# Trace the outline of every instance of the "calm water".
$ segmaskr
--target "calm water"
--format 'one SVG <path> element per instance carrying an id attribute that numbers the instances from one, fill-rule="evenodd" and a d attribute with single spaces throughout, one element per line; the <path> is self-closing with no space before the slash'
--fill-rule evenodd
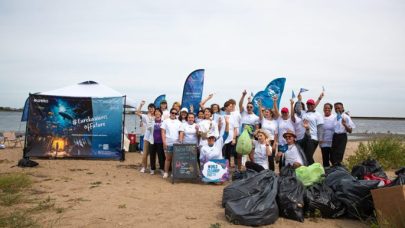
<path id="1" fill-rule="evenodd" d="M 362 119 L 354 118 L 353 120 L 357 126 L 353 133 L 386 133 L 405 134 L 405 120 L 394 120 Z M 20 122 L 22 112 L 0 112 L 0 132 L 7 131 L 12 131 L 25 132 L 25 122 Z M 129 132 L 133 131 L 138 132 L 140 130 L 135 128 L 135 115 L 131 114 L 132 115 L 126 115 L 126 127 Z"/>

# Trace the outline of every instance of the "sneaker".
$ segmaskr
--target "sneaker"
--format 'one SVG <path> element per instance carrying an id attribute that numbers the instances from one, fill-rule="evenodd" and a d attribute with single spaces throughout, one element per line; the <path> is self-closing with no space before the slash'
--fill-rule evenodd
<path id="1" fill-rule="evenodd" d="M 163 177 L 164 179 L 168 178 L 168 173 L 164 173 Z"/>
<path id="2" fill-rule="evenodd" d="M 145 173 L 145 167 L 142 167 L 140 171 L 141 173 Z"/>
<path id="3" fill-rule="evenodd" d="M 150 174 L 153 175 L 155 174 L 155 170 L 150 170 Z"/>
<path id="4" fill-rule="evenodd" d="M 159 170 L 160 173 L 163 177 L 164 174 L 164 170 L 160 169 Z"/>

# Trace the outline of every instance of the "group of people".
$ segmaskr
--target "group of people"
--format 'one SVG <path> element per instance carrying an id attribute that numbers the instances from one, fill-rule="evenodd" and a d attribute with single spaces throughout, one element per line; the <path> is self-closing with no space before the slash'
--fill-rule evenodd
<path id="1" fill-rule="evenodd" d="M 136 112 L 146 129 L 144 136 L 144 142 L 141 172 L 146 172 L 148 155 L 150 158 L 150 174 L 156 174 L 156 155 L 158 158 L 159 170 L 165 179 L 169 176 L 174 144 L 195 144 L 198 149 L 198 160 L 201 165 L 212 159 L 227 159 L 232 167 L 241 170 L 243 165 L 247 168 L 259 171 L 266 169 L 274 170 L 278 162 L 280 168 L 289 165 L 295 168 L 304 165 L 310 165 L 314 162 L 313 155 L 319 144 L 322 152 L 323 166 L 325 167 L 342 163 L 347 141 L 347 133 L 351 133 L 355 125 L 350 117 L 345 111 L 342 103 L 338 102 L 333 105 L 329 102 L 323 105 L 323 114 L 315 110 L 324 96 L 323 91 L 317 100 L 309 99 L 304 103 L 300 93 L 297 101 L 290 99 L 290 107 L 283 107 L 280 112 L 277 105 L 278 97 L 273 96 L 273 108 L 263 107 L 260 101 L 258 103 L 259 115 L 255 114 L 251 97 L 247 98 L 247 104 L 244 106 L 247 93 L 245 89 L 239 101 L 239 110 L 236 110 L 236 102 L 233 98 L 225 102 L 222 108 L 217 104 L 212 104 L 209 108 L 204 105 L 213 98 L 213 93 L 201 101 L 197 117 L 194 113 L 194 107 L 182 108 L 180 103 L 175 102 L 169 111 L 167 101 L 163 100 L 158 108 L 153 104 L 149 104 L 147 114 L 142 114 L 141 110 L 146 101 L 142 101 Z M 236 147 L 239 135 L 249 127 L 254 129 L 250 135 L 252 142 L 252 148 L 247 161 L 242 164 L 242 155 L 236 152 Z M 336 114 L 331 113 L 334 107 Z"/>

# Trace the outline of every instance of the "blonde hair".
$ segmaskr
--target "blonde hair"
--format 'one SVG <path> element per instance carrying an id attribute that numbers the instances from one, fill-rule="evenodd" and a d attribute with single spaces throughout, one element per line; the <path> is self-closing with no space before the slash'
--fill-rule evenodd
<path id="1" fill-rule="evenodd" d="M 270 137 L 269 136 L 267 132 L 265 130 L 261 129 L 257 129 L 254 133 L 254 135 L 256 138 L 259 133 L 260 133 L 264 135 L 266 139 Z"/>

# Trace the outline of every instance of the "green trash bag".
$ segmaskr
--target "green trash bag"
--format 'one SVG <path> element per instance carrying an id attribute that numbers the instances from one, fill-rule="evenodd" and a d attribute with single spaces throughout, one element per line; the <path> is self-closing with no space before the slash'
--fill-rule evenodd
<path id="1" fill-rule="evenodd" d="M 252 140 L 250 137 L 252 130 L 251 126 L 246 125 L 241 135 L 239 136 L 236 147 L 236 152 L 240 154 L 245 155 L 249 154 L 252 150 Z"/>
<path id="2" fill-rule="evenodd" d="M 301 166 L 295 170 L 296 174 L 296 176 L 306 187 L 322 181 L 323 176 L 325 173 L 324 169 L 320 163 L 313 163 L 312 165 L 308 166 Z"/>

